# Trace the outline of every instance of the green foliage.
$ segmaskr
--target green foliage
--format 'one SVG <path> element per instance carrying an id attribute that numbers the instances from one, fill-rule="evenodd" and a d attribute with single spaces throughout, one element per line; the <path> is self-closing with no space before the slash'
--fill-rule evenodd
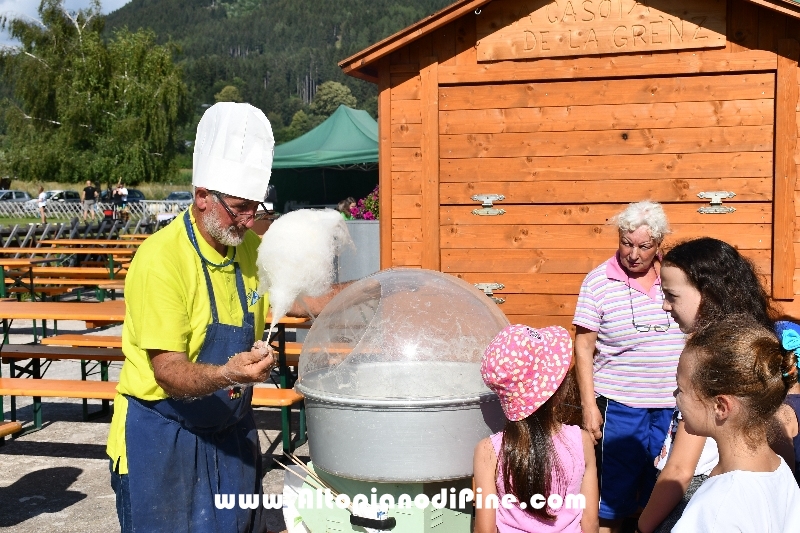
<path id="1" fill-rule="evenodd" d="M 357 101 L 348 87 L 338 82 L 332 81 L 327 81 L 319 86 L 312 102 L 310 103 L 309 108 L 313 114 L 328 117 L 335 112 L 340 105 L 344 105 L 353 108 L 357 106 Z"/>
<path id="2" fill-rule="evenodd" d="M 188 94 L 179 69 L 173 64 L 171 46 L 155 44 L 155 35 L 150 31 L 143 30 L 132 33 L 125 29 L 118 30 L 107 43 L 102 37 L 104 23 L 97 0 L 89 8 L 72 15 L 65 10 L 61 0 L 42 0 L 38 11 L 44 26 L 22 19 L 3 20 L 2 25 L 22 43 L 20 49 L 4 49 L 0 54 L 6 81 L 13 90 L 13 97 L 4 103 L 7 132 L 4 160 L 9 170 L 22 180 L 54 180 L 74 183 L 89 179 L 104 183 L 122 178 L 126 183 L 166 180 L 177 173 L 173 160 L 176 152 L 178 127 L 190 118 Z"/>
<path id="3" fill-rule="evenodd" d="M 227 85 L 220 90 L 220 92 L 214 95 L 215 102 L 243 102 L 243 99 L 237 87 L 231 85 Z"/>
<path id="4" fill-rule="evenodd" d="M 232 18 L 238 18 L 248 16 L 261 4 L 261 0 L 234 0 L 233 2 L 220 4 L 224 7 L 227 17 Z"/>
<path id="5" fill-rule="evenodd" d="M 314 86 L 319 91 L 326 81 L 335 81 L 349 88 L 358 108 L 365 109 L 375 117 L 377 88 L 374 84 L 346 76 L 337 65 L 339 61 L 450 4 L 453 0 L 403 0 L 401 6 L 394 0 L 231 0 L 227 4 L 209 0 L 133 0 L 107 17 L 108 34 L 114 28 L 150 28 L 162 43 L 175 42 L 183 53 L 180 59 L 197 116 L 202 112 L 201 104 L 214 103 L 214 96 L 227 85 L 236 86 L 244 100 L 261 109 L 270 117 L 280 116 L 280 125 L 290 125 L 296 113 L 301 110 L 309 117 L 316 114 L 308 107 Z M 275 126 L 276 138 L 289 141 L 289 133 L 301 131 L 289 129 Z"/>

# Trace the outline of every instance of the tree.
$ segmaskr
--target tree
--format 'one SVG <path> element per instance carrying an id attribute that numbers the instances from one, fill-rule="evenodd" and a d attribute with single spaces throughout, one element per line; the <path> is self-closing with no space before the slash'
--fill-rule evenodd
<path id="1" fill-rule="evenodd" d="M 348 87 L 338 82 L 332 81 L 328 81 L 323 83 L 318 87 L 315 95 L 309 106 L 312 114 L 326 118 L 333 114 L 340 105 L 344 105 L 353 108 L 357 105 L 357 101 Z"/>
<path id="2" fill-rule="evenodd" d="M 242 102 L 243 98 L 240 93 L 237 87 L 231 85 L 227 85 L 214 96 L 216 102 Z"/>
<path id="3" fill-rule="evenodd" d="M 107 43 L 102 39 L 103 23 L 98 0 L 94 0 L 89 8 L 75 13 L 67 12 L 61 0 L 42 0 L 39 7 L 40 23 L 19 19 L 3 19 L 2 24 L 21 44 L 19 48 L 5 49 L 0 53 L 4 75 L 13 87 L 13 97 L 3 104 L 8 127 L 5 157 L 10 170 L 20 179 L 80 182 L 89 179 L 104 182 L 121 178 L 128 183 L 166 180 L 175 173 L 176 135 L 178 128 L 190 118 L 188 94 L 179 69 L 174 66 L 171 47 L 156 45 L 153 32 L 118 30 Z"/>

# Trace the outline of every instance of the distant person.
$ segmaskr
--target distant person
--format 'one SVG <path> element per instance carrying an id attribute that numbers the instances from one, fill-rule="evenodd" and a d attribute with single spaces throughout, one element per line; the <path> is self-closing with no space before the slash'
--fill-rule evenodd
<path id="1" fill-rule="evenodd" d="M 350 220 L 354 219 L 353 212 L 357 206 L 355 199 L 352 197 L 348 197 L 338 203 L 337 209 L 342 215 L 345 220 Z"/>
<path id="2" fill-rule="evenodd" d="M 40 185 L 38 195 L 38 206 L 42 224 L 46 224 L 47 220 L 46 219 L 46 214 L 45 212 L 47 197 L 42 186 Z"/>
<path id="3" fill-rule="evenodd" d="M 119 189 L 119 193 L 121 200 L 121 205 L 123 209 L 123 210 L 127 207 L 128 197 L 128 189 L 126 188 L 124 183 L 120 183 Z"/>
<path id="4" fill-rule="evenodd" d="M 83 221 L 86 222 L 88 217 L 89 214 L 94 222 L 97 214 L 95 215 L 98 191 L 93 185 L 91 181 L 87 180 L 81 196 L 82 204 L 82 213 Z"/>
<path id="5" fill-rule="evenodd" d="M 113 207 L 115 214 L 119 214 L 123 209 L 125 204 L 123 198 L 123 184 L 119 180 L 112 192 L 112 201 Z M 127 199 L 127 189 L 125 189 L 125 199 Z"/>

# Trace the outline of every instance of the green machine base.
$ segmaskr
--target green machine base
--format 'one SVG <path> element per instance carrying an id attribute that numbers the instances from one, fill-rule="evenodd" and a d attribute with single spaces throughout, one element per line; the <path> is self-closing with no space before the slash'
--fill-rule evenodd
<path id="1" fill-rule="evenodd" d="M 351 502 L 357 495 L 364 495 L 369 501 L 373 496 L 379 501 L 383 495 L 390 495 L 395 505 L 388 509 L 388 516 L 396 518 L 396 526 L 389 530 L 392 533 L 469 533 L 472 529 L 473 506 L 471 502 L 467 502 L 464 508 L 459 508 L 459 495 L 462 489 L 471 489 L 473 481 L 469 478 L 429 483 L 380 483 L 354 480 L 332 475 L 320 469 L 314 469 L 318 476 L 339 493 L 347 496 Z M 313 504 L 306 500 L 302 505 L 298 499 L 298 511 L 310 533 L 365 533 L 365 528 L 350 525 L 350 511 L 326 504 L 323 497 L 317 496 L 316 484 L 308 478 L 302 488 L 315 495 Z M 403 495 L 407 495 L 412 503 L 410 507 L 398 505 Z M 433 505 L 432 500 L 441 505 L 442 500 L 447 503 L 439 509 Z M 417 497 L 419 506 L 413 503 Z"/>

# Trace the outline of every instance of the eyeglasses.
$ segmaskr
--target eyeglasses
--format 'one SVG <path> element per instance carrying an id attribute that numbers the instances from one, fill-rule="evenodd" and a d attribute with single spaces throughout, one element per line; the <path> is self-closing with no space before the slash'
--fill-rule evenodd
<path id="1" fill-rule="evenodd" d="M 667 325 L 659 324 L 636 324 L 635 319 L 635 315 L 632 302 L 633 296 L 629 278 L 627 286 L 629 290 L 629 302 L 631 310 L 632 320 L 632 324 L 636 330 L 636 331 L 644 333 L 653 330 L 657 332 L 667 332 L 670 327 L 670 317 L 668 312 L 664 311 L 667 318 Z"/>
<path id="2" fill-rule="evenodd" d="M 261 220 L 267 216 L 267 207 L 262 203 L 258 203 L 252 210 L 252 212 L 236 212 L 231 209 L 226 202 L 222 193 L 215 191 L 208 191 L 217 198 L 231 218 L 238 222 L 247 223 L 250 219 Z M 261 207 L 262 211 L 260 213 L 257 209 Z"/>

